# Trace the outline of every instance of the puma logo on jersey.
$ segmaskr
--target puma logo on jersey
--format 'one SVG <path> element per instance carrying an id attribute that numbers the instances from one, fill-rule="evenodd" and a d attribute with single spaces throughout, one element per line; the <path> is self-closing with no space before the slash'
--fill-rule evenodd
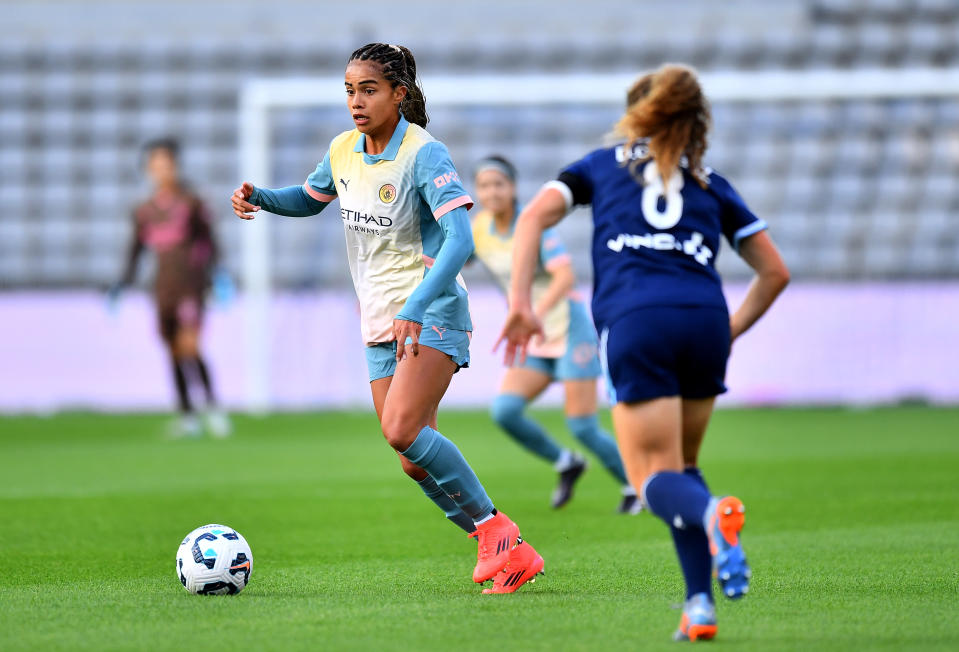
<path id="1" fill-rule="evenodd" d="M 348 190 L 348 184 L 351 180 L 345 180 L 342 178 L 340 178 L 340 182 L 343 187 L 344 190 Z"/>

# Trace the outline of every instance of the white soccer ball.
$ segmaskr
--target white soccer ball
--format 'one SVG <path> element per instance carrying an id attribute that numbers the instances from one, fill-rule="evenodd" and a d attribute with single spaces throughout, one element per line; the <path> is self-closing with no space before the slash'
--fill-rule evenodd
<path id="1" fill-rule="evenodd" d="M 179 547 L 176 557 L 176 575 L 186 590 L 194 594 L 209 595 L 235 594 L 240 592 L 250 580 L 253 562 L 251 549 L 244 537 L 228 526 L 216 524 L 209 524 L 195 529 L 185 537 Z"/>

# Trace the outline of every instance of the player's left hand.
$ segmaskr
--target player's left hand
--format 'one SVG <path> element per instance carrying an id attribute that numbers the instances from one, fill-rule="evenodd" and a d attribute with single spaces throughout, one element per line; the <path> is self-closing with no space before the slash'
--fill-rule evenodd
<path id="1" fill-rule="evenodd" d="M 514 362 L 521 364 L 525 362 L 527 349 L 530 339 L 535 336 L 541 341 L 543 337 L 542 324 L 530 307 L 525 309 L 510 309 L 501 333 L 494 348 L 494 352 L 498 350 L 501 344 L 505 341 L 506 345 L 504 353 L 504 364 L 509 367 L 513 366 Z"/>
<path id="2" fill-rule="evenodd" d="M 397 342 L 396 359 L 399 362 L 406 358 L 410 352 L 415 358 L 419 352 L 419 338 L 423 327 L 418 323 L 401 319 L 394 319 L 393 324 L 393 334 Z M 409 344 L 406 340 L 410 340 Z"/>

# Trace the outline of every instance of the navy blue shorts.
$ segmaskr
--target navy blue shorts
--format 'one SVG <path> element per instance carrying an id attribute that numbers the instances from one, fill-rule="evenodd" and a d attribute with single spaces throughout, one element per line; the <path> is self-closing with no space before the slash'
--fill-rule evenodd
<path id="1" fill-rule="evenodd" d="M 707 398 L 726 392 L 724 381 L 730 346 L 729 316 L 725 309 L 713 307 L 681 307 L 664 306 L 636 309 L 602 330 L 600 345 L 602 362 L 606 373 L 611 402 L 633 402 L 671 396 L 695 399 Z"/>

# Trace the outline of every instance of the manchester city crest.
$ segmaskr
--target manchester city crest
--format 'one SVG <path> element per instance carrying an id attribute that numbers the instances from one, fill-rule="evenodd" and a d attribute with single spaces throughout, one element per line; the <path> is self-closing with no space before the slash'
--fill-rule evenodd
<path id="1" fill-rule="evenodd" d="M 384 203 L 389 204 L 393 202 L 397 195 L 396 188 L 391 184 L 385 184 L 379 188 L 379 199 Z"/>

